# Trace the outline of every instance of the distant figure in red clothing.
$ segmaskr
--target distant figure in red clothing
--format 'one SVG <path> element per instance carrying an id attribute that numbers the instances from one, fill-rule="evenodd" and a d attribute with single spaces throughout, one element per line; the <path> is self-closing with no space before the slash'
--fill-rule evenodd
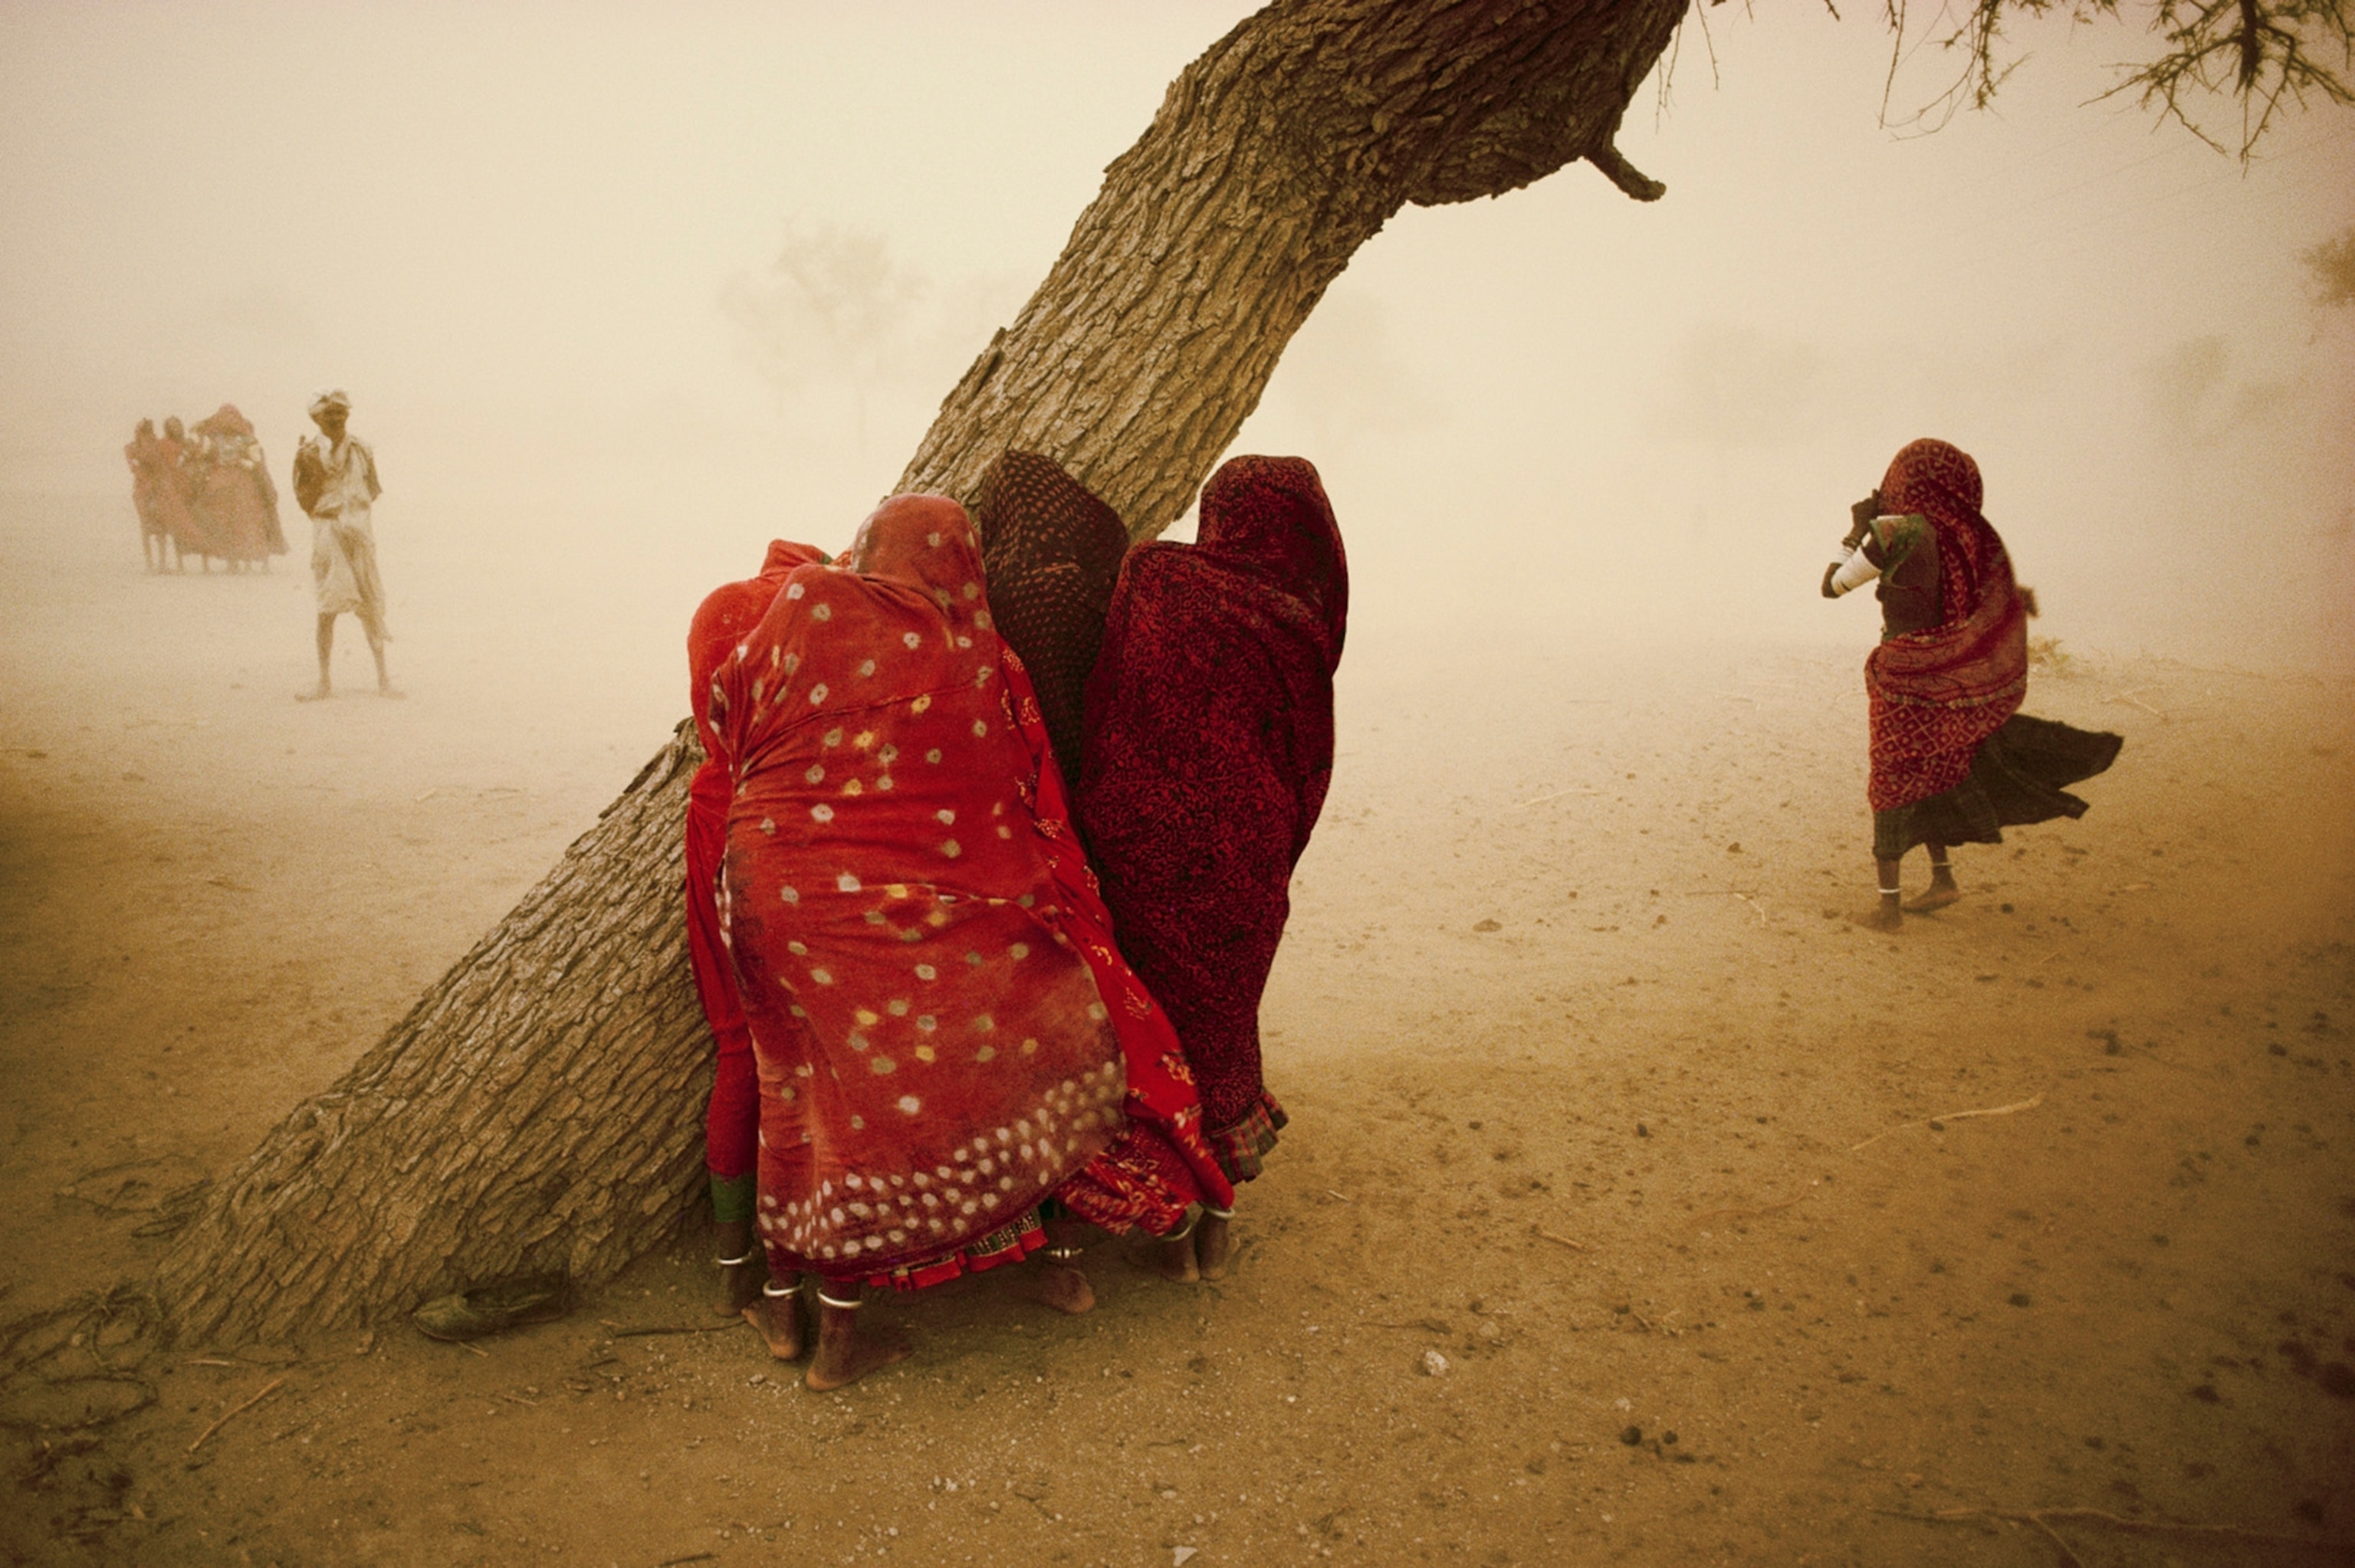
<path id="1" fill-rule="evenodd" d="M 150 573 L 162 572 L 168 563 L 169 535 L 163 522 L 159 492 L 163 482 L 161 440 L 151 418 L 142 418 L 123 452 L 133 478 L 133 498 L 140 529 L 144 561 Z"/>
<path id="2" fill-rule="evenodd" d="M 1124 558 L 1087 695 L 1077 812 L 1124 954 L 1176 1025 L 1202 1097 L 1206 1135 L 1231 1182 L 1255 1179 L 1286 1118 L 1263 1082 L 1257 1012 L 1289 911 L 1289 878 L 1321 810 L 1334 759 L 1333 686 L 1346 629 L 1348 578 L 1343 541 L 1315 468 L 1301 459 L 1240 457 L 1222 466 L 1202 491 L 1197 544 L 1142 543 Z M 1209 1206 L 1193 1235 L 1165 1246 L 1160 1266 L 1171 1279 L 1220 1278 L 1229 1258 L 1231 1211 Z"/>
<path id="3" fill-rule="evenodd" d="M 234 570 L 258 562 L 266 567 L 271 555 L 287 553 L 287 544 L 278 518 L 277 494 L 253 428 L 233 405 L 224 404 L 214 415 L 192 427 L 192 440 L 185 461 L 193 510 Z"/>
<path id="4" fill-rule="evenodd" d="M 1845 557 L 1826 568 L 1821 592 L 1833 599 L 1877 578 L 1885 631 L 1865 665 L 1870 718 L 1869 802 L 1873 811 L 1879 902 L 1856 922 L 1873 929 L 1897 931 L 1906 908 L 1921 914 L 1946 906 L 1962 897 L 1949 863 L 1951 844 L 2001 842 L 2001 827 L 2083 815 L 2089 806 L 2064 787 L 2106 770 L 2123 745 L 2121 737 L 2019 714 L 2028 675 L 2026 621 L 2036 610 L 2032 594 L 2016 585 L 2007 549 L 1981 512 L 1984 484 L 1974 460 L 1945 441 L 1921 439 L 1900 450 L 1877 491 L 1853 505 Z M 1929 889 L 1909 905 L 1901 903 L 1900 860 L 1916 842 L 1927 845 L 1933 875 Z"/>
<path id="5" fill-rule="evenodd" d="M 717 1311 L 752 1316 L 766 1272 L 753 1234 L 760 1106 L 753 1049 L 726 941 L 719 900 L 728 813 L 733 792 L 732 769 L 709 718 L 713 673 L 761 620 L 794 567 L 828 559 L 814 547 L 774 540 L 756 577 L 725 585 L 707 596 L 692 620 L 687 640 L 690 705 L 707 758 L 691 780 L 685 828 L 687 929 L 692 973 L 716 1048 L 715 1079 L 707 1112 L 707 1153 L 718 1265 L 723 1273 Z"/>

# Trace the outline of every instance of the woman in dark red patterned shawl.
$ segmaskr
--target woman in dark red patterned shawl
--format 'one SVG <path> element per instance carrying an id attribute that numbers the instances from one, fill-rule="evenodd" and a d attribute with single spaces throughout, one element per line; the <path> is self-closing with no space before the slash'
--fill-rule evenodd
<path id="1" fill-rule="evenodd" d="M 1124 559 L 1087 699 L 1079 820 L 1111 904 L 1121 948 L 1175 1022 L 1199 1086 L 1210 1142 L 1231 1181 L 1254 1179 L 1286 1118 L 1263 1082 L 1257 1009 L 1289 911 L 1288 881 L 1322 807 L 1333 761 L 1333 675 L 1343 650 L 1348 576 L 1342 540 L 1315 469 L 1304 460 L 1242 456 L 1225 464 L 1203 489 L 1197 544 L 1140 544 Z M 1224 1272 L 1228 1215 L 1212 1208 L 1188 1246 L 1172 1246 L 1164 1271 L 1179 1279 Z"/>
<path id="2" fill-rule="evenodd" d="M 684 830 L 686 920 L 691 973 L 715 1044 L 715 1077 L 707 1110 L 707 1159 L 718 1264 L 723 1274 L 717 1310 L 728 1315 L 751 1311 L 762 1277 L 753 1232 L 759 1103 L 751 1042 L 721 928 L 719 885 L 733 781 L 728 757 L 709 720 L 712 677 L 743 637 L 758 625 L 794 567 L 826 561 L 824 553 L 807 546 L 773 540 L 757 577 L 723 585 L 706 597 L 692 619 L 687 639 L 690 705 L 707 758 L 691 780 Z"/>
<path id="3" fill-rule="evenodd" d="M 1065 779 L 1076 779 L 1081 767 L 1085 685 L 1098 656 L 1110 600 L 1129 539 L 1120 519 L 1112 508 L 1042 454 L 1008 450 L 985 470 L 975 495 L 973 515 L 982 541 L 990 601 L 1001 634 L 1017 652 L 1030 677 Z"/>
<path id="4" fill-rule="evenodd" d="M 1071 828 L 1034 694 L 992 622 L 976 539 L 963 509 L 942 496 L 895 496 L 868 518 L 844 565 L 799 567 L 713 680 L 712 726 L 736 768 L 724 874 L 725 919 L 756 1056 L 762 1107 L 757 1221 L 773 1277 L 819 1277 L 819 1340 L 809 1384 L 834 1387 L 906 1353 L 900 1346 L 858 1343 L 852 1330 L 862 1286 L 911 1287 L 1019 1258 L 1044 1244 L 1038 1205 L 1052 1195 L 1082 1219 L 1114 1229 L 1174 1230 L 1193 1202 L 1230 1202 L 1232 1192 L 1201 1136 L 1200 1111 L 1174 1030 L 1113 947 L 1108 918 Z M 772 1348 L 789 1355 L 798 1344 L 772 1328 Z"/>
<path id="5" fill-rule="evenodd" d="M 1906 907 L 1923 913 L 1959 899 L 1947 851 L 1954 842 L 2001 842 L 2000 827 L 2082 815 L 2089 806 L 2064 788 L 2108 768 L 2123 740 L 2020 714 L 2028 673 L 2026 621 L 2034 611 L 2033 596 L 2017 587 L 2005 546 L 1981 513 L 1984 486 L 1971 457 L 1945 442 L 1921 439 L 1900 450 L 1878 490 L 1853 507 L 1847 558 L 1827 569 L 1822 591 L 1834 598 L 1878 577 L 1884 638 L 1866 662 L 1870 725 L 1869 802 L 1873 810 L 1880 902 L 1860 923 L 1886 930 L 1902 925 L 1899 862 L 1915 842 L 1928 845 L 1933 873 L 1931 888 Z"/>

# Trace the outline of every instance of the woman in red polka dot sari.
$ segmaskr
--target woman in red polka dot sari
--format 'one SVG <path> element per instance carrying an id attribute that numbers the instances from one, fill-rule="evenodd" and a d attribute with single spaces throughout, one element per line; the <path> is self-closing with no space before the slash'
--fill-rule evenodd
<path id="1" fill-rule="evenodd" d="M 805 1270 L 819 1279 L 819 1340 L 808 1383 L 836 1387 L 907 1352 L 852 1334 L 862 1286 L 913 1287 L 1020 1258 L 1046 1245 L 1038 1208 L 1051 1195 L 1080 1218 L 1116 1231 L 1176 1229 L 1192 1202 L 1229 1202 L 1232 1192 L 1201 1135 L 1199 1105 L 1173 1029 L 1112 946 L 1110 923 L 1070 824 L 1061 785 L 1027 677 L 992 624 L 975 535 L 961 506 L 939 496 L 890 499 L 867 522 L 843 563 L 799 567 L 712 683 L 711 722 L 735 769 L 724 874 L 727 927 L 755 1048 L 762 1107 L 757 1226 L 769 1253 L 772 1347 L 788 1357 L 800 1350 L 783 1281 Z"/>

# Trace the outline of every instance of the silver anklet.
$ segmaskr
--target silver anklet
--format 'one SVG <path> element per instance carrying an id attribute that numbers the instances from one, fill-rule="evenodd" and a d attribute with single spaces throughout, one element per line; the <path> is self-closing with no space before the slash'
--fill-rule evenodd
<path id="1" fill-rule="evenodd" d="M 715 1257 L 714 1261 L 717 1266 L 723 1267 L 732 1267 L 741 1266 L 751 1262 L 762 1249 L 756 1244 L 740 1256 L 734 1258 L 721 1257 Z"/>
<path id="2" fill-rule="evenodd" d="M 1060 1263 L 1069 1263 L 1082 1255 L 1083 1248 L 1077 1245 L 1058 1245 L 1042 1248 L 1042 1255 L 1048 1259 Z"/>
<path id="3" fill-rule="evenodd" d="M 1235 1212 L 1232 1208 L 1221 1209 L 1205 1202 L 1202 1207 L 1203 1213 L 1209 1217 L 1222 1221 L 1232 1220 Z"/>
<path id="4" fill-rule="evenodd" d="M 847 1301 L 837 1300 L 827 1295 L 822 1284 L 816 1293 L 817 1301 L 823 1306 L 843 1310 L 852 1310 L 863 1306 L 863 1298 Z"/>
<path id="5" fill-rule="evenodd" d="M 1198 1224 L 1203 1211 L 1199 1208 L 1189 1205 L 1183 1224 L 1156 1239 L 1166 1242 L 1176 1242 L 1190 1237 Z"/>
<path id="6" fill-rule="evenodd" d="M 1899 896 L 1902 892 L 1902 887 L 1889 888 L 1885 887 L 1879 890 L 1883 897 L 1892 897 Z"/>
<path id="7" fill-rule="evenodd" d="M 799 1296 L 803 1289 L 803 1283 L 797 1277 L 795 1282 L 790 1286 L 780 1288 L 773 1280 L 762 1282 L 762 1297 L 771 1299 L 789 1298 Z"/>

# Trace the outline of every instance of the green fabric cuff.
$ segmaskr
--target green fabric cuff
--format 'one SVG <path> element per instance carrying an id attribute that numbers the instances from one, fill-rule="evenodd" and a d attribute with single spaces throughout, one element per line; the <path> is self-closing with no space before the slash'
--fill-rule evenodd
<path id="1" fill-rule="evenodd" d="M 756 1179 L 754 1172 L 734 1177 L 709 1176 L 709 1182 L 714 1222 L 719 1224 L 748 1222 L 753 1219 L 755 1209 Z"/>

